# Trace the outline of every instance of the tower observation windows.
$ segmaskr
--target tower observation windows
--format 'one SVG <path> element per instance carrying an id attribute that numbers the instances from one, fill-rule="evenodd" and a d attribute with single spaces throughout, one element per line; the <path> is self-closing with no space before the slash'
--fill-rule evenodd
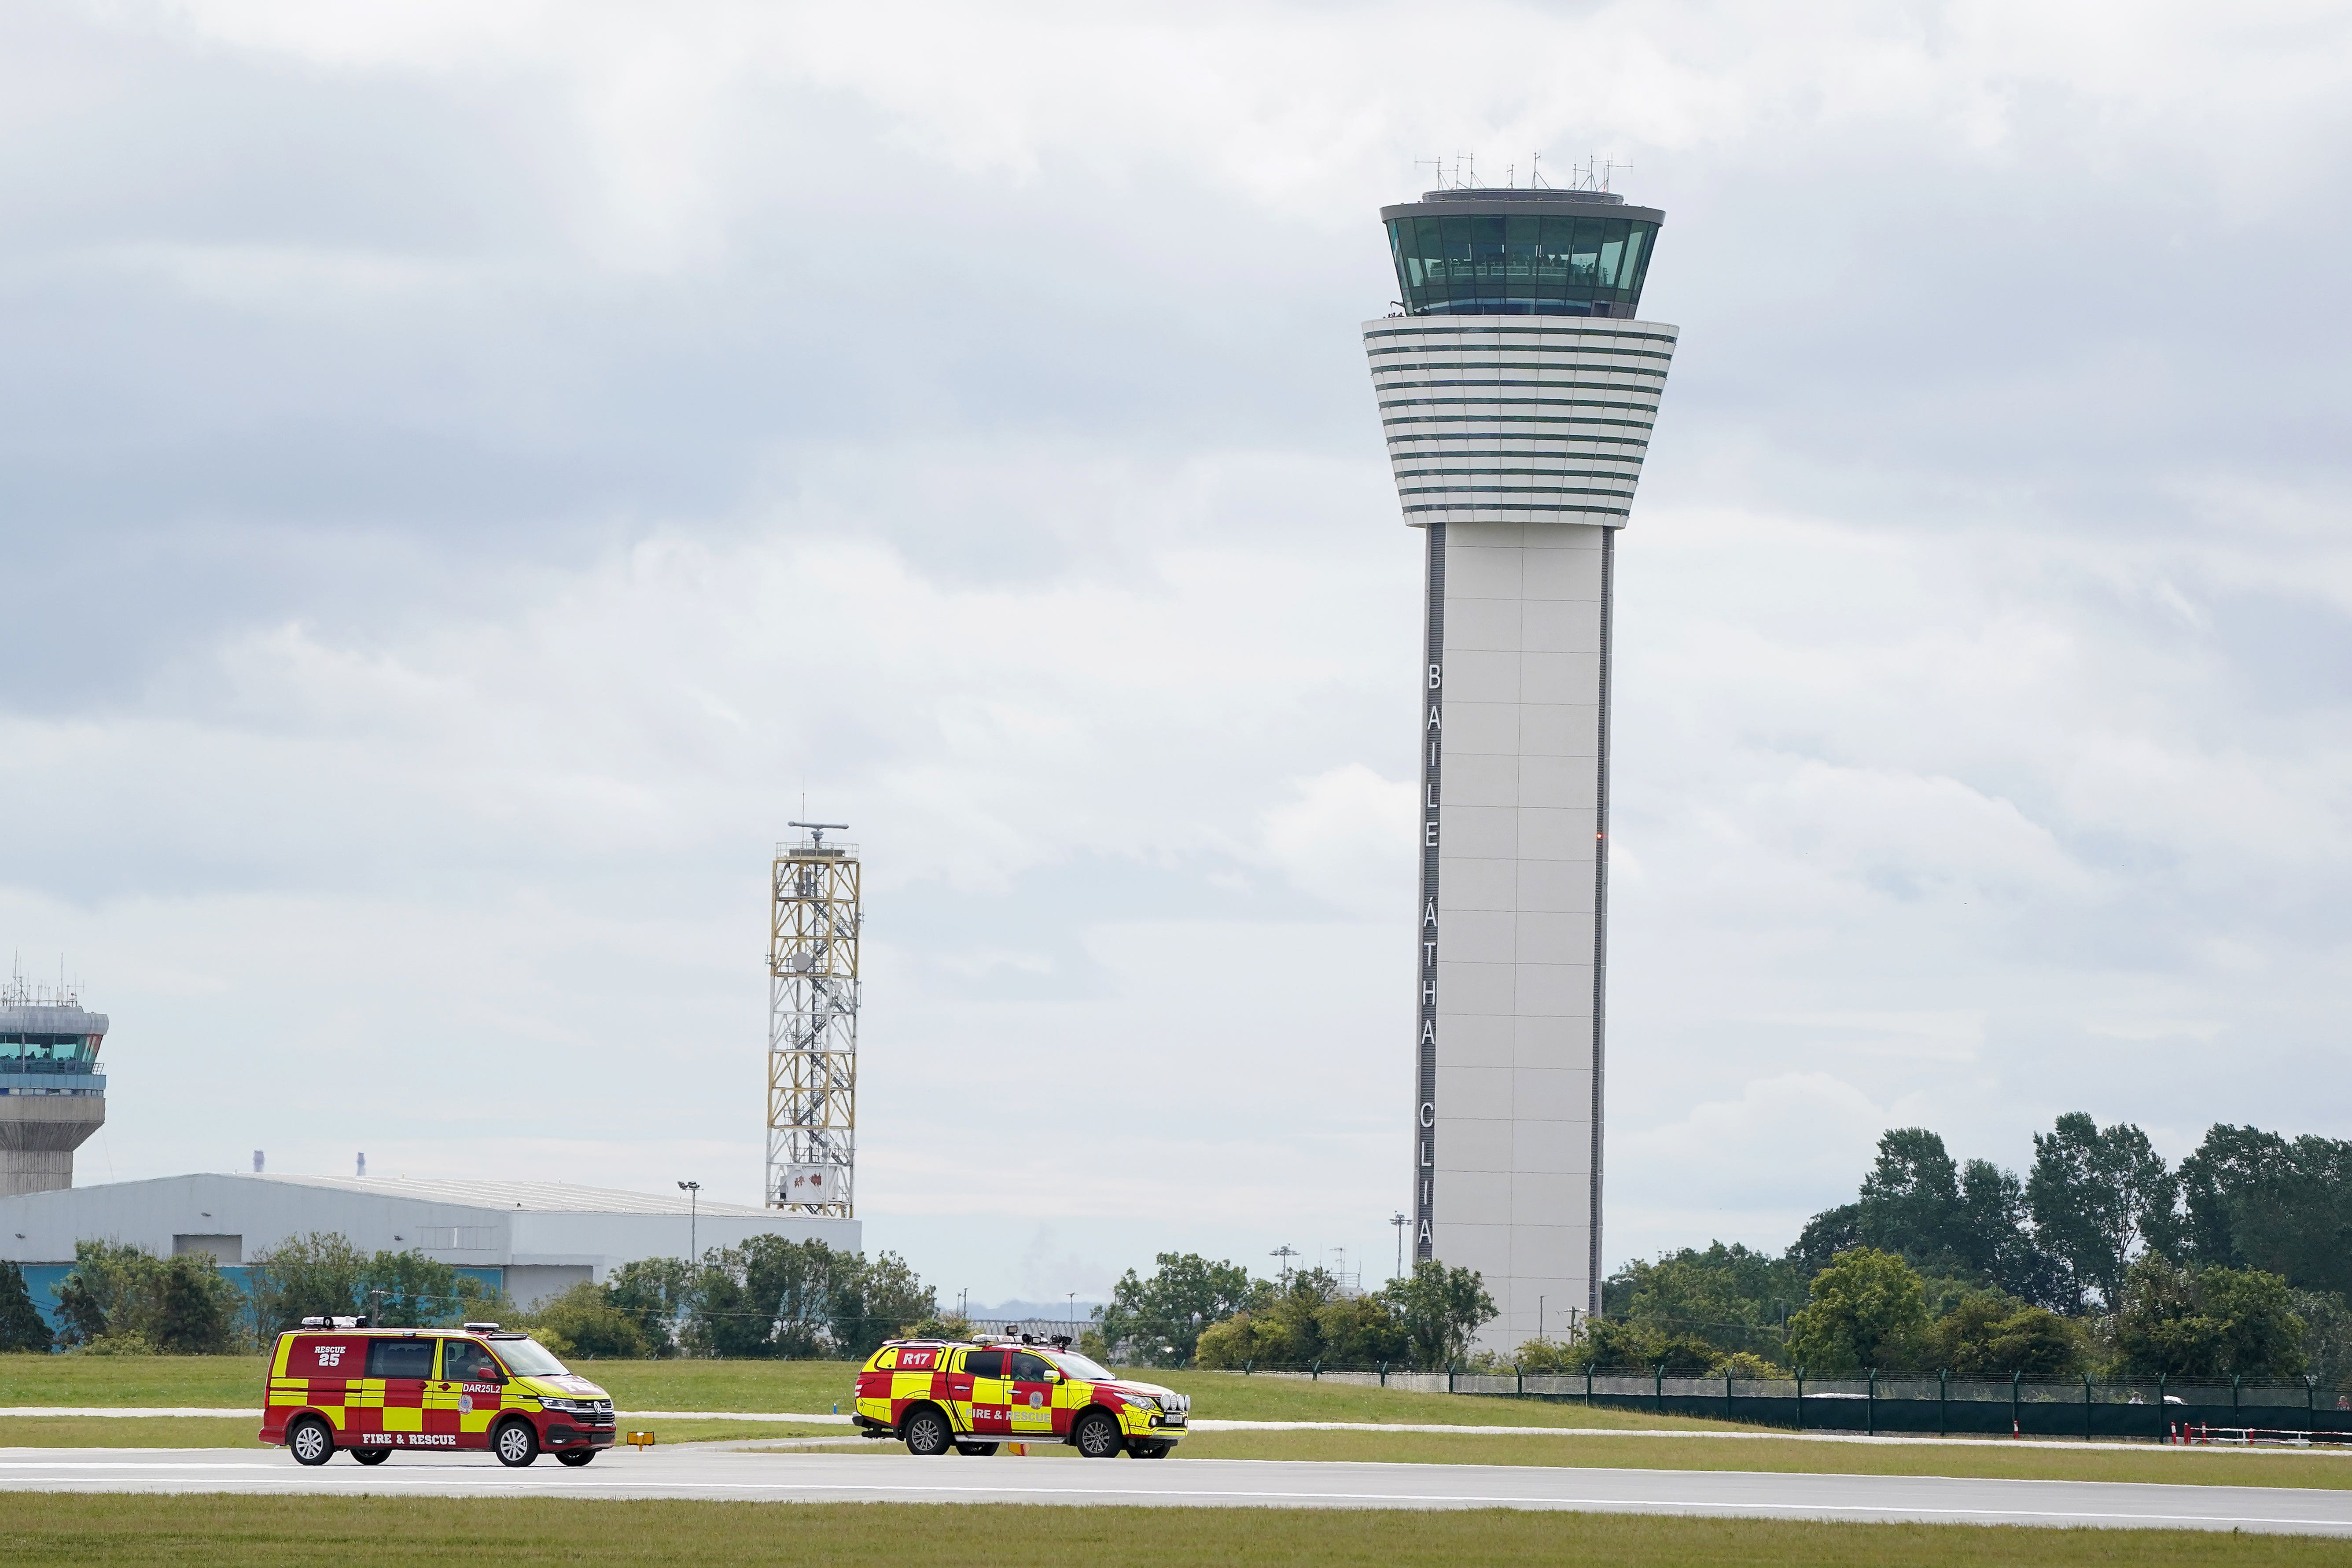
<path id="1" fill-rule="evenodd" d="M 1388 222 L 1393 259 L 1406 314 L 1522 314 L 1632 317 L 1638 306 L 1657 224 L 1640 217 L 1549 214 L 1448 214 L 1392 216 Z"/>

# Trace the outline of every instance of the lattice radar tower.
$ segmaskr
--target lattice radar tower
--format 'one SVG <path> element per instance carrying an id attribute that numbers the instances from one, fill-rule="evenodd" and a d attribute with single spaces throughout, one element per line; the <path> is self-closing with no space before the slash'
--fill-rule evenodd
<path id="1" fill-rule="evenodd" d="M 768 1063 L 768 1130 L 765 1200 L 768 1206 L 814 1215 L 852 1218 L 854 1207 L 861 867 L 856 846 L 824 842 L 826 831 L 845 831 L 845 825 L 792 823 L 808 835 L 802 842 L 778 845 L 772 864 L 770 945 L 771 1016 Z"/>

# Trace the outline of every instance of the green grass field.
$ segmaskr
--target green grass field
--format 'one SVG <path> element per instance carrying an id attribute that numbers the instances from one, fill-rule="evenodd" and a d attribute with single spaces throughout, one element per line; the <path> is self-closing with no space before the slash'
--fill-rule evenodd
<path id="1" fill-rule="evenodd" d="M 2344 1563 L 2344 1542 L 2258 1534 L 1736 1521 L 1507 1511 L 1444 1512 L 698 1502 L 11 1494 L 0 1517 L 0 1564 L 48 1568 L 63 1563 L 133 1568 L 308 1568 L 336 1562 L 471 1561 L 586 1568 L 658 1562 L 721 1568 L 860 1563 L 1078 1568 L 1134 1560 L 1336 1565 L 1339 1568 L 1461 1568 L 1465 1563 L 1591 1564 L 1596 1568 L 1685 1568 L 1801 1563 L 1827 1568 L 2244 1568 Z"/>
<path id="2" fill-rule="evenodd" d="M 1138 1371 L 1136 1375 L 1190 1394 L 1200 1418 L 1738 1430 L 1726 1423 L 1528 1400 L 1452 1395 L 1223 1373 Z M 113 1357 L 0 1355 L 0 1405 L 193 1405 L 259 1406 L 264 1384 L 263 1363 L 257 1357 Z M 622 1408 L 816 1413 L 848 1409 L 856 1369 L 845 1362 L 583 1361 L 574 1368 L 609 1390 Z"/>

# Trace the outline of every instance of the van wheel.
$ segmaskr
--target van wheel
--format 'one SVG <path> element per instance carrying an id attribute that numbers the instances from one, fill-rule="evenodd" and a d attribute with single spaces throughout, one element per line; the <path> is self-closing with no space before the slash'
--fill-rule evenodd
<path id="1" fill-rule="evenodd" d="M 498 1428 L 491 1447 L 501 1464 L 518 1468 L 530 1465 L 538 1458 L 540 1449 L 536 1433 L 529 1422 L 511 1418 Z"/>
<path id="2" fill-rule="evenodd" d="M 992 1457 L 998 1452 L 999 1445 L 992 1442 L 983 1443 L 962 1443 L 956 1446 L 959 1454 L 970 1457 Z"/>
<path id="3" fill-rule="evenodd" d="M 351 1458 L 356 1462 L 365 1466 L 372 1466 L 383 1463 L 390 1457 L 391 1449 L 377 1447 L 358 1447 L 350 1450 Z"/>
<path id="4" fill-rule="evenodd" d="M 1122 1451 L 1123 1444 L 1118 1420 L 1105 1411 L 1096 1407 L 1082 1414 L 1073 1428 L 1071 1441 L 1083 1458 L 1116 1458 Z"/>
<path id="5" fill-rule="evenodd" d="M 597 1450 L 591 1448 L 583 1448 L 561 1453 L 557 1457 L 560 1463 L 572 1468 L 584 1467 L 595 1458 Z"/>
<path id="6" fill-rule="evenodd" d="M 934 1405 L 923 1405 L 908 1414 L 904 1422 L 904 1439 L 910 1454 L 920 1456 L 942 1455 L 949 1451 L 951 1439 L 948 1423 L 942 1412 Z"/>
<path id="7" fill-rule="evenodd" d="M 306 1466 L 324 1465 L 331 1458 L 335 1448 L 332 1432 L 321 1418 L 307 1415 L 299 1418 L 293 1423 L 287 1435 L 287 1445 L 298 1462 Z"/>

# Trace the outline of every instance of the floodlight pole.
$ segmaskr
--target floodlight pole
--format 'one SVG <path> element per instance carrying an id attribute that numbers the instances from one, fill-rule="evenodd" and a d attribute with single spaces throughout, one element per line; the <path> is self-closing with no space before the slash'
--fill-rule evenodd
<path id="1" fill-rule="evenodd" d="M 680 1189 L 689 1193 L 690 1232 L 689 1267 L 698 1263 L 698 1192 L 701 1185 L 698 1182 L 680 1181 L 677 1184 Z"/>

